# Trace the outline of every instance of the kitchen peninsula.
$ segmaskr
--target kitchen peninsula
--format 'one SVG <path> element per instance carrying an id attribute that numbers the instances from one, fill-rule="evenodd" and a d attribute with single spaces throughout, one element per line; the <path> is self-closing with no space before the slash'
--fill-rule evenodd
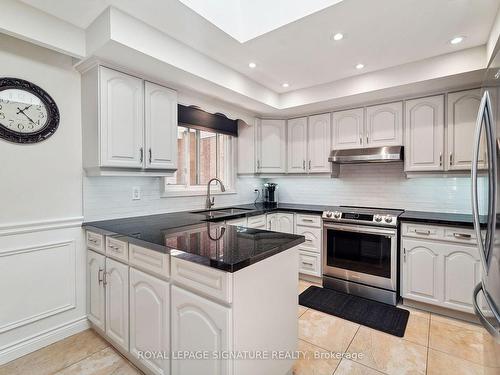
<path id="1" fill-rule="evenodd" d="M 233 216 L 202 212 L 174 213 L 86 223 L 88 306 L 89 318 L 95 329 L 116 347 L 119 351 L 148 374 L 196 374 L 201 373 L 236 374 L 285 374 L 293 367 L 293 359 L 273 360 L 280 353 L 296 350 L 298 330 L 297 323 L 298 251 L 296 246 L 305 241 L 303 236 L 224 224 L 224 220 Z M 238 216 L 238 208 L 232 213 Z M 260 356 L 266 359 L 255 359 Z"/>

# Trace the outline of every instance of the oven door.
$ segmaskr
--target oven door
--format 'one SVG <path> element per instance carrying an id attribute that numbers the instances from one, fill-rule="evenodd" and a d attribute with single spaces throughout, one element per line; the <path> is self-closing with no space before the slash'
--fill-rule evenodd
<path id="1" fill-rule="evenodd" d="M 382 228 L 358 225 L 324 223 L 324 231 L 323 271 L 325 275 L 395 291 L 397 287 L 397 229 Z"/>

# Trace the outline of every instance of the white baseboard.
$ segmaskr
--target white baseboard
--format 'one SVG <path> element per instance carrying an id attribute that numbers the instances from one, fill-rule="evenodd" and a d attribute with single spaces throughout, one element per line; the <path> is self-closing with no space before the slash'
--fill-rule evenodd
<path id="1" fill-rule="evenodd" d="M 0 348 L 0 365 L 2 365 L 53 343 L 90 328 L 89 322 L 86 316 L 67 323 L 16 342 L 4 347 Z"/>

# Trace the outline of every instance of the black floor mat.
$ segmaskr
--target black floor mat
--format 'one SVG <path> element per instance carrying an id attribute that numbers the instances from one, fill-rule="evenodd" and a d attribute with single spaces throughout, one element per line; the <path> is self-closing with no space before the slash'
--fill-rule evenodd
<path id="1" fill-rule="evenodd" d="M 409 311 L 392 306 L 353 295 L 347 294 L 330 289 L 312 286 L 300 294 L 299 299 L 299 304 L 303 306 L 339 317 L 383 332 L 403 338 L 409 316 Z"/>

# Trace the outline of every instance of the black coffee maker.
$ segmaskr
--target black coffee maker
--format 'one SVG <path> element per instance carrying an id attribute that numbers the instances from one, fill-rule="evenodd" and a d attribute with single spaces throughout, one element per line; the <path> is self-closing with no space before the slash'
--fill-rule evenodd
<path id="1" fill-rule="evenodd" d="M 278 203 L 277 190 L 277 184 L 275 183 L 266 183 L 264 184 L 263 195 L 263 201 L 264 207 L 270 207 L 268 208 L 276 207 Z"/>

